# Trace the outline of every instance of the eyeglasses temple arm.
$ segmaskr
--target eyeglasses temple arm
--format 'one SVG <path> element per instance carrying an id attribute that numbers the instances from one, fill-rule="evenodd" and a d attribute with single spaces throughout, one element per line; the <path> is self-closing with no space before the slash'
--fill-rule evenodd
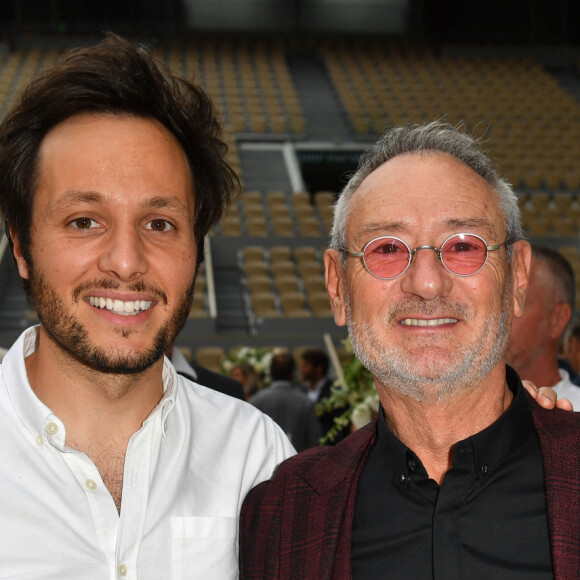
<path id="1" fill-rule="evenodd" d="M 503 246 L 505 245 L 506 247 L 512 244 L 514 242 L 508 241 L 495 245 L 490 245 L 486 246 L 487 250 L 490 251 L 494 251 L 498 250 Z"/>

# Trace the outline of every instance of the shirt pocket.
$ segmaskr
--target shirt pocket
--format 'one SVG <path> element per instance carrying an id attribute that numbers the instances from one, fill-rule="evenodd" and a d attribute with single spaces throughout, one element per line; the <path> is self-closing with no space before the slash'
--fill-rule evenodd
<path id="1" fill-rule="evenodd" d="M 173 517 L 172 522 L 172 546 L 173 556 L 172 560 L 174 571 L 172 578 L 179 579 L 227 580 L 238 579 L 237 519 L 230 517 Z"/>

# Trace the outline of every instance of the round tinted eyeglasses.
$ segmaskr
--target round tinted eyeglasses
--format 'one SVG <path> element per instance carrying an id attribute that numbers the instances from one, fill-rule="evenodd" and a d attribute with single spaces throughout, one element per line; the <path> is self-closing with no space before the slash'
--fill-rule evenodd
<path id="1" fill-rule="evenodd" d="M 444 241 L 440 248 L 428 245 L 419 246 L 412 250 L 404 241 L 398 238 L 385 236 L 374 239 L 367 243 L 361 252 L 345 250 L 350 256 L 362 258 L 366 269 L 373 276 L 380 279 L 394 279 L 405 273 L 411 264 L 416 253 L 420 250 L 434 250 L 445 269 L 452 274 L 459 276 L 471 276 L 480 271 L 486 264 L 489 252 L 499 250 L 502 246 L 512 244 L 508 241 L 495 245 L 488 245 L 484 239 L 474 234 L 460 233 L 451 236 Z"/>

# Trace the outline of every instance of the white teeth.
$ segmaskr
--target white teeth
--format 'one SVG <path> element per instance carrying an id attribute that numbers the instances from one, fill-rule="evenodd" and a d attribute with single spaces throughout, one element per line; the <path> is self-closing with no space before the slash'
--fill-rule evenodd
<path id="1" fill-rule="evenodd" d="M 93 306 L 102 309 L 106 309 L 116 314 L 128 316 L 137 314 L 150 308 L 153 302 L 143 300 L 129 301 L 125 302 L 120 300 L 112 300 L 111 298 L 95 297 L 90 296 L 89 299 L 89 303 Z"/>
<path id="2" fill-rule="evenodd" d="M 456 323 L 459 321 L 453 318 L 431 319 L 419 319 L 409 318 L 401 321 L 401 324 L 405 325 L 414 326 L 423 326 L 421 327 L 430 326 L 437 326 L 445 324 Z"/>

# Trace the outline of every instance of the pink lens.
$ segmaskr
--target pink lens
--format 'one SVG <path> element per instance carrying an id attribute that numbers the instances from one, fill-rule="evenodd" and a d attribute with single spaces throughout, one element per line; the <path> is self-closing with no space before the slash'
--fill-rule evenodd
<path id="1" fill-rule="evenodd" d="M 382 278 L 393 278 L 403 274 L 409 263 L 410 252 L 408 247 L 403 241 L 396 238 L 384 237 L 372 241 L 365 247 L 364 254 L 364 261 L 367 268 L 373 275 Z"/>
<path id="2" fill-rule="evenodd" d="M 451 272 L 458 275 L 468 275 L 475 274 L 485 265 L 487 257 L 487 247 L 485 242 L 477 236 L 468 234 L 457 234 L 446 240 L 441 249 L 441 259 L 445 267 Z"/>

